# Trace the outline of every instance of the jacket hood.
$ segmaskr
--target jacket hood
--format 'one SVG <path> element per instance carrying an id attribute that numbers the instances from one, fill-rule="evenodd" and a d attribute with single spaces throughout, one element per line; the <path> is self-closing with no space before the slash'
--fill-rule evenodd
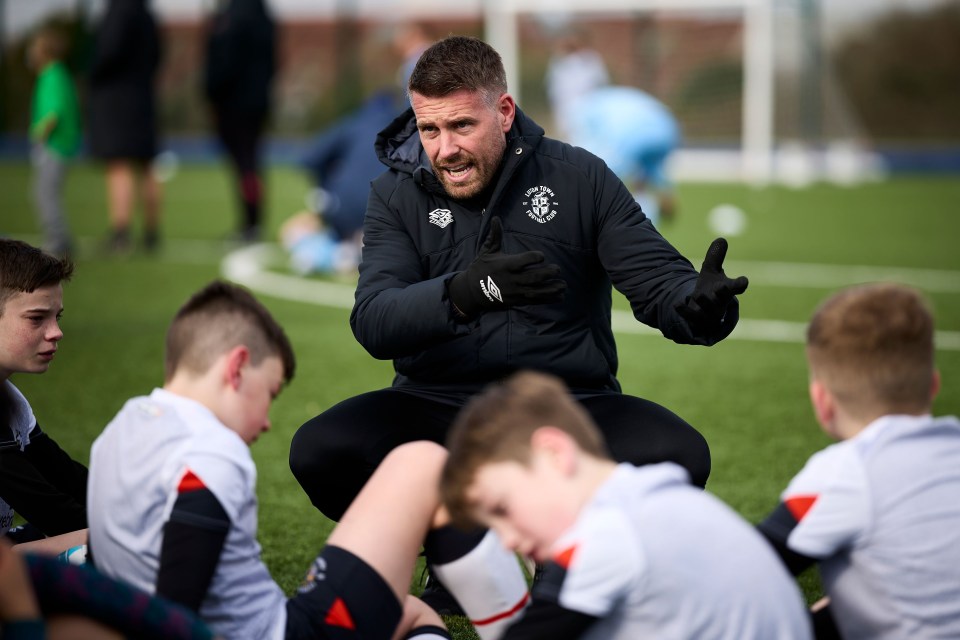
<path id="1" fill-rule="evenodd" d="M 378 134 L 375 144 L 375 150 L 380 161 L 389 168 L 401 172 L 414 175 L 419 171 L 425 171 L 432 174 L 432 168 L 421 144 L 412 107 L 409 107 Z M 536 146 L 544 134 L 543 128 L 523 113 L 518 106 L 513 124 L 507 135 L 508 146 L 520 140 L 530 146 Z"/>

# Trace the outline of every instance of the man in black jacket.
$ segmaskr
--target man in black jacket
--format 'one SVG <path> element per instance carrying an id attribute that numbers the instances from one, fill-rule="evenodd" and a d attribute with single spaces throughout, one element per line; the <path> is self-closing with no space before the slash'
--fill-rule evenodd
<path id="1" fill-rule="evenodd" d="M 344 400 L 302 426 L 291 445 L 290 467 L 312 501 L 327 516 L 337 520 L 385 454 L 403 442 L 424 439 L 443 443 L 449 426 L 463 402 L 485 385 L 520 369 L 534 369 L 560 376 L 602 429 L 613 458 L 635 464 L 671 460 L 685 466 L 695 484 L 704 485 L 710 470 L 709 450 L 703 437 L 681 418 L 655 403 L 622 393 L 616 375 L 618 364 L 611 324 L 611 285 L 627 296 L 637 319 L 679 343 L 711 345 L 728 336 L 739 318 L 736 296 L 746 290 L 747 278 L 728 279 L 722 269 L 726 240 L 713 241 L 700 273 L 656 231 L 622 182 L 595 155 L 544 136 L 543 129 L 523 114 L 507 91 L 504 69 L 498 53 L 478 39 L 454 36 L 436 43 L 422 55 L 408 83 L 412 107 L 380 133 L 375 150 L 389 170 L 373 182 L 364 225 L 364 249 L 351 325 L 358 340 L 374 357 L 393 360 L 396 374 L 392 387 Z"/>

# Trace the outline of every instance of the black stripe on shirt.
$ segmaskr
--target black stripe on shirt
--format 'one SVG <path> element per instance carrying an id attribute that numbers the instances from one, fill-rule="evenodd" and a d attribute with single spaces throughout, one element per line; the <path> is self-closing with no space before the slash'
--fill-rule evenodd
<path id="1" fill-rule="evenodd" d="M 198 611 L 209 588 L 231 525 L 228 515 L 212 492 L 205 487 L 180 493 L 164 529 L 156 587 L 157 594 L 184 605 L 194 611 Z"/>

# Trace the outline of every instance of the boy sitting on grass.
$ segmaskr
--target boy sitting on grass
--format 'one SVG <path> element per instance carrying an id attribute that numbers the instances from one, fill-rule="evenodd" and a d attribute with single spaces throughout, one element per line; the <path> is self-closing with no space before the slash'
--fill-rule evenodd
<path id="1" fill-rule="evenodd" d="M 295 360 L 288 338 L 269 312 L 246 289 L 215 281 L 192 296 L 175 316 L 167 332 L 164 387 L 128 401 L 92 446 L 89 496 L 91 552 L 97 569 L 151 593 L 156 593 L 196 611 L 218 635 L 228 639 L 416 638 L 420 640 L 449 638 L 438 615 L 407 593 L 417 554 L 440 502 L 435 479 L 445 454 L 441 445 L 417 441 L 396 449 L 377 470 L 328 539 L 297 595 L 288 600 L 261 560 L 257 537 L 256 470 L 248 447 L 270 427 L 268 412 L 272 401 L 294 374 Z"/>
<path id="2" fill-rule="evenodd" d="M 747 640 L 810 638 L 810 624 L 797 586 L 760 535 L 721 501 L 691 485 L 686 470 L 671 462 L 636 467 L 615 462 L 608 456 L 599 431 L 558 378 L 524 371 L 476 396 L 459 415 L 448 440 L 449 457 L 442 472 L 441 495 L 455 523 L 493 528 L 506 546 L 546 564 L 542 578 L 534 587 L 532 604 L 503 637 L 509 640 L 532 638 L 591 638 L 607 640 L 633 640 L 646 637 Z"/>
<path id="3" fill-rule="evenodd" d="M 87 468 L 74 460 L 40 427 L 30 404 L 10 379 L 16 373 L 44 373 L 50 367 L 63 337 L 59 322 L 63 309 L 63 282 L 70 279 L 74 266 L 68 259 L 54 257 L 26 243 L 10 239 L 0 239 L 0 536 L 6 536 L 13 544 L 29 542 L 37 551 L 56 553 L 86 542 L 86 502 Z M 26 525 L 11 530 L 15 512 L 27 521 Z"/>
<path id="4" fill-rule="evenodd" d="M 934 363 L 934 319 L 924 299 L 914 290 L 897 284 L 875 284 L 848 288 L 827 299 L 815 313 L 808 328 L 806 350 L 810 373 L 809 393 L 817 420 L 828 435 L 840 441 L 815 454 L 783 492 L 780 504 L 759 527 L 795 575 L 814 563 L 818 564 L 830 606 L 814 608 L 817 638 L 960 638 L 960 421 L 955 417 L 932 417 L 932 402 L 941 385 Z"/>

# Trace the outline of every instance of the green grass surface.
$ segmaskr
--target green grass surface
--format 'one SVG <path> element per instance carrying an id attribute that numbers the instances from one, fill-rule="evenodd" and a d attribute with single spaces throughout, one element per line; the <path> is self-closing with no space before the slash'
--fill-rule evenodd
<path id="1" fill-rule="evenodd" d="M 96 252 L 96 242 L 106 230 L 103 178 L 97 166 L 79 163 L 70 170 L 65 198 L 73 227 L 82 240 L 76 275 L 65 288 L 64 341 L 50 372 L 42 376 L 17 376 L 15 380 L 30 399 L 43 426 L 76 458 L 87 461 L 90 443 L 127 398 L 161 384 L 163 337 L 168 320 L 187 296 L 219 272 L 220 261 L 229 248 L 219 240 L 233 228 L 236 217 L 227 171 L 216 165 L 188 165 L 166 186 L 164 234 L 166 243 L 158 255 L 115 258 Z M 960 285 L 959 219 L 960 183 L 957 179 L 904 178 L 852 188 L 824 185 L 800 191 L 774 187 L 760 190 L 738 185 L 689 184 L 679 187 L 680 218 L 662 232 L 698 266 L 714 234 L 706 224 L 708 210 L 719 203 L 734 203 L 748 214 L 747 231 L 731 240 L 728 272 L 733 275 L 758 273 L 742 300 L 743 319 L 805 322 L 818 301 L 841 285 L 789 286 L 759 275 L 761 262 L 860 265 L 946 271 L 946 280 Z M 665 404 L 701 430 L 711 444 L 714 468 L 708 488 L 753 522 L 775 505 L 779 491 L 812 453 L 829 443 L 815 424 L 806 398 L 806 371 L 801 344 L 730 339 L 710 349 L 676 345 L 656 335 L 618 335 L 623 390 Z M 296 378 L 278 399 L 272 412 L 273 429 L 252 448 L 259 469 L 260 537 L 266 562 L 281 586 L 290 593 L 324 540 L 332 524 L 314 510 L 292 476 L 287 463 L 289 441 L 300 424 L 343 398 L 390 384 L 392 365 L 372 359 L 355 341 L 348 325 L 348 311 L 260 295 L 287 329 L 299 358 Z M 37 241 L 38 233 L 29 196 L 29 167 L 20 163 L 0 164 L 0 233 Z M 285 217 L 300 208 L 309 183 L 294 169 L 274 168 L 268 178 L 270 238 Z M 960 350 L 940 350 L 936 356 L 945 381 L 935 412 L 960 414 Z M 960 294 L 948 286 L 929 289 L 941 331 L 960 332 Z M 808 599 L 819 594 L 814 577 L 802 580 Z M 471 632 L 457 621 L 457 637 L 468 638 Z M 628 309 L 618 297 L 616 308 Z"/>

